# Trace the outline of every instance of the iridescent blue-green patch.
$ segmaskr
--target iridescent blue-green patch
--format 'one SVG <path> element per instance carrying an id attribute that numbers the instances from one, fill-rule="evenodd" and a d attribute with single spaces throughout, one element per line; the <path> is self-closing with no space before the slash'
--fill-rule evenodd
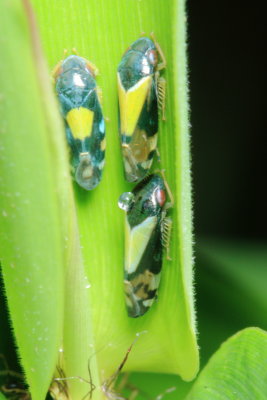
<path id="1" fill-rule="evenodd" d="M 131 317 L 138 317 L 144 314 L 149 309 L 156 299 L 161 276 L 163 247 L 169 248 L 169 244 L 171 221 L 167 216 L 167 211 L 171 204 L 166 202 L 168 189 L 166 182 L 158 174 L 152 174 L 143 180 L 130 192 L 123 193 L 119 199 L 119 207 L 126 211 L 125 232 L 125 250 L 124 281 L 125 295 L 128 314 Z"/>
<path id="2" fill-rule="evenodd" d="M 87 60 L 77 55 L 71 55 L 57 65 L 54 70 L 53 74 L 55 81 L 55 87 L 57 96 L 59 100 L 62 115 L 64 119 L 67 139 L 70 149 L 73 174 L 76 181 L 80 186 L 87 190 L 92 190 L 98 185 L 101 179 L 105 156 L 105 124 L 101 107 L 99 95 L 99 91 L 97 87 L 95 78 L 97 71 L 94 65 Z"/>

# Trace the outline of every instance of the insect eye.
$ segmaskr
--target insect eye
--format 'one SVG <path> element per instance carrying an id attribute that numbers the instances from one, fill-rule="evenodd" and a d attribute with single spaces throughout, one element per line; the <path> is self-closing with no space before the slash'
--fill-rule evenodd
<path id="1" fill-rule="evenodd" d="M 94 69 L 92 65 L 90 63 L 86 63 L 86 67 L 89 71 L 91 75 L 95 78 L 96 74 L 96 69 Z"/>
<path id="2" fill-rule="evenodd" d="M 156 51 L 154 50 L 149 50 L 147 54 L 147 57 L 149 61 L 149 63 L 153 65 L 154 66 L 156 66 L 158 62 L 158 56 Z"/>
<path id="3" fill-rule="evenodd" d="M 165 204 L 166 198 L 166 194 L 164 190 L 162 189 L 158 189 L 156 192 L 156 198 L 157 202 L 161 207 Z"/>

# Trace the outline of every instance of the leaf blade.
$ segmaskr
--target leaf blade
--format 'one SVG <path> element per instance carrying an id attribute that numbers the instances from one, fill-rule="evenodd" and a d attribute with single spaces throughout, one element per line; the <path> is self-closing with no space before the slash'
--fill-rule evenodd
<path id="1" fill-rule="evenodd" d="M 233 400 L 237 399 L 244 400 L 252 398 L 255 399 L 264 399 L 267 392 L 266 370 L 262 367 L 266 365 L 267 353 L 267 333 L 259 328 L 248 328 L 239 332 L 226 341 L 212 357 L 201 373 L 189 394 L 185 400 L 203 400 L 207 399 L 224 400 Z"/>
<path id="2" fill-rule="evenodd" d="M 1 238 L 0 246 L 3 274 L 10 313 L 23 366 L 33 399 L 40 399 L 44 398 L 51 381 L 57 359 L 57 352 L 60 344 L 63 320 L 63 271 L 64 265 L 61 214 L 56 186 L 60 177 L 67 193 L 70 179 L 67 173 L 68 167 L 65 142 L 58 114 L 53 116 L 53 124 L 60 128 L 57 132 L 64 156 L 60 157 L 61 168 L 57 168 L 58 174 L 55 178 L 53 158 L 55 148 L 50 139 L 53 134 L 46 125 L 47 117 L 37 76 L 36 64 L 33 57 L 27 19 L 21 1 L 6 1 L 1 2 L 1 23 L 7 35 L 5 39 L 1 38 L 1 45 L 5 60 L 1 65 L 1 91 L 3 98 L 1 105 L 1 152 L 0 156 L 1 172 L 0 189 L 1 193 L 0 208 L 1 206 L 0 225 Z M 46 76 L 46 82 L 50 91 L 50 83 Z"/>
<path id="3" fill-rule="evenodd" d="M 71 1 L 58 1 L 52 4 L 46 1 L 34 0 L 44 45 L 51 68 L 62 58 L 64 47 L 70 51 L 74 46 L 80 55 L 92 61 L 100 70 L 99 84 L 103 90 L 103 108 L 110 121 L 107 125 L 107 140 L 106 163 L 103 180 L 93 192 L 87 194 L 75 186 L 77 210 L 86 271 L 92 286 L 93 322 L 96 340 L 96 349 L 105 349 L 97 356 L 107 376 L 114 371 L 138 331 L 149 330 L 148 335 L 143 335 L 136 344 L 125 369 L 149 370 L 180 373 L 185 379 L 192 379 L 198 368 L 198 353 L 195 334 L 195 322 L 193 310 L 192 275 L 191 203 L 189 169 L 188 111 L 185 103 L 187 99 L 184 1 L 169 1 L 155 5 L 152 0 L 136 2 L 128 0 L 87 2 L 82 0 L 78 4 Z M 173 263 L 164 262 L 163 273 L 158 302 L 145 316 L 134 321 L 128 319 L 125 312 L 122 284 L 123 274 L 123 215 L 116 205 L 119 195 L 131 187 L 123 181 L 121 157 L 117 140 L 117 114 L 116 69 L 122 55 L 129 44 L 139 37 L 142 30 L 148 34 L 153 30 L 167 57 L 168 67 L 165 74 L 168 83 L 167 100 L 167 123 L 160 122 L 160 150 L 168 181 L 176 194 L 176 204 L 173 217 L 176 224 L 172 241 Z M 147 358 L 140 355 L 149 354 Z"/>

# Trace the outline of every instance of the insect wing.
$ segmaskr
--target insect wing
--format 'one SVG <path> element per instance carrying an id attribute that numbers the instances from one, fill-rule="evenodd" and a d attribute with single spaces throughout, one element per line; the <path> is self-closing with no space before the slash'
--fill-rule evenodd
<path id="1" fill-rule="evenodd" d="M 128 315 L 132 317 L 137 317 L 143 315 L 151 306 L 156 298 L 160 279 L 160 275 L 162 260 L 162 255 L 161 234 L 159 224 L 156 216 L 148 218 L 138 226 L 131 230 L 126 221 L 126 232 L 128 231 L 126 242 L 126 249 L 125 272 L 125 290 Z"/>
<path id="2" fill-rule="evenodd" d="M 91 190 L 98 185 L 101 179 L 104 165 L 105 147 L 105 125 L 101 107 L 97 92 L 95 79 L 91 72 L 87 67 L 87 61 L 81 57 L 75 56 L 69 56 L 60 66 L 60 72 L 56 77 L 56 89 L 60 103 L 61 111 L 65 121 L 67 140 L 71 150 L 71 161 L 74 172 L 75 179 L 80 186 L 87 190 Z"/>
<path id="3" fill-rule="evenodd" d="M 129 317 L 137 317 L 143 315 L 151 306 L 156 299 L 158 286 L 159 286 L 162 263 L 162 223 L 163 209 L 165 202 L 165 188 L 163 182 L 159 176 L 155 175 L 151 175 L 146 182 L 141 181 L 133 191 L 135 198 L 133 206 L 127 211 L 125 231 L 125 263 L 124 270 L 126 302 Z"/>
<path id="4" fill-rule="evenodd" d="M 153 70 L 149 69 L 146 74 L 140 74 L 139 67 L 139 63 L 147 62 L 146 57 L 138 55 L 133 58 L 132 65 L 128 66 L 122 64 L 119 68 L 117 76 L 118 83 L 119 105 L 119 128 L 122 150 L 124 166 L 125 176 L 128 181 L 132 182 L 140 180 L 146 175 L 150 168 L 157 143 L 158 119 L 158 106 L 155 76 Z"/>

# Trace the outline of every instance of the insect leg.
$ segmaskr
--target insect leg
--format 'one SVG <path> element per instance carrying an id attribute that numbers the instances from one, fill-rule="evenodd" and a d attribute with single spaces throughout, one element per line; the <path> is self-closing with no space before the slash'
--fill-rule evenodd
<path id="1" fill-rule="evenodd" d="M 63 60 L 59 61 L 53 69 L 51 75 L 53 80 L 55 81 L 60 74 L 61 74 L 62 70 L 61 66 L 63 62 Z M 66 49 L 65 51 L 67 51 Z"/>
<path id="2" fill-rule="evenodd" d="M 156 147 L 155 151 L 157 155 L 157 161 L 160 162 L 161 162 L 161 158 L 160 153 L 158 148 Z"/>
<path id="3" fill-rule="evenodd" d="M 121 371 L 127 360 L 133 346 L 137 339 L 138 338 L 136 338 L 127 350 L 127 351 L 122 361 L 117 369 L 114 374 L 113 373 L 109 379 L 105 381 L 106 383 L 106 387 L 107 389 L 111 387 L 114 384 L 118 377 Z"/>
<path id="4" fill-rule="evenodd" d="M 166 249 L 166 256 L 167 260 L 172 260 L 170 256 L 170 241 L 172 225 L 172 219 L 168 217 L 164 217 L 161 222 L 161 238 L 162 244 Z"/>
<path id="5" fill-rule="evenodd" d="M 72 53 L 75 55 L 79 56 L 77 49 L 74 47 L 72 49 Z"/>
<path id="6" fill-rule="evenodd" d="M 157 80 L 157 86 L 158 104 L 159 108 L 162 112 L 162 118 L 165 122 L 166 118 L 165 112 L 166 108 L 166 82 L 165 78 L 161 77 L 158 77 Z"/>
<path id="7" fill-rule="evenodd" d="M 96 66 L 96 65 L 91 62 L 87 60 L 86 59 L 86 64 L 88 69 L 90 70 L 94 77 L 98 75 L 100 75 L 99 70 Z"/>
<path id="8" fill-rule="evenodd" d="M 165 56 L 159 44 L 156 40 L 154 32 L 151 32 L 150 35 L 160 56 L 162 62 L 157 65 L 157 69 L 158 71 L 162 69 L 166 68 L 167 63 L 166 60 Z"/>
<path id="9" fill-rule="evenodd" d="M 114 385 L 127 360 L 132 349 L 132 348 L 142 333 L 147 333 L 147 331 L 141 331 L 143 332 L 136 333 L 136 337 L 128 349 L 122 361 L 116 371 L 112 374 L 110 378 L 106 379 L 101 386 L 103 392 L 107 398 L 114 400 L 127 400 L 122 396 L 118 393 L 111 389 Z"/>

